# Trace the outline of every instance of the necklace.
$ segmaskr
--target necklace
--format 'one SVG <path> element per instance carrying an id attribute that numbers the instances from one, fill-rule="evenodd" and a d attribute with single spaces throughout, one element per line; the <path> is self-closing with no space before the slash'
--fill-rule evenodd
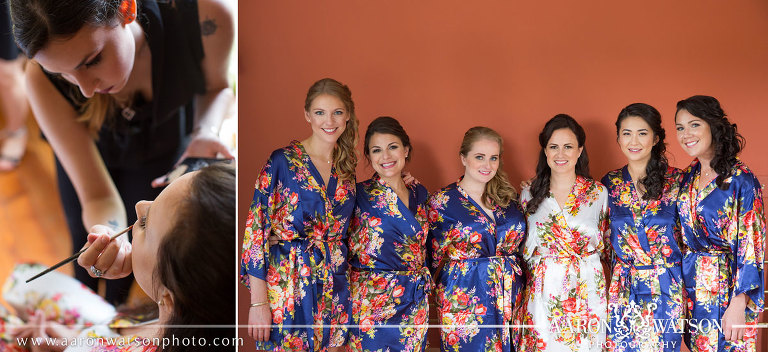
<path id="1" fill-rule="evenodd" d="M 120 113 L 122 117 L 129 121 L 131 121 L 136 114 L 136 110 L 132 108 L 133 102 L 133 97 L 121 102 L 116 98 L 113 97 L 115 103 L 120 110 L 121 108 Z"/>

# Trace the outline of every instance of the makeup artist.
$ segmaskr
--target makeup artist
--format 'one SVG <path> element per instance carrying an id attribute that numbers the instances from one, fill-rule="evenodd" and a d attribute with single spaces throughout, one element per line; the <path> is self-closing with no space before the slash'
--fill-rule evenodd
<path id="1" fill-rule="evenodd" d="M 188 0 L 169 3 L 152 0 L 11 0 L 11 12 L 17 44 L 32 61 L 27 67 L 26 78 L 31 106 L 40 127 L 55 152 L 59 193 L 75 250 L 101 235 L 116 233 L 137 219 L 127 212 L 138 200 L 155 198 L 160 190 L 152 180 L 168 172 L 176 162 L 188 156 L 205 157 L 232 156 L 217 138 L 220 123 L 234 99 L 226 77 L 234 30 L 231 10 L 220 0 Z M 126 276 L 117 267 L 130 268 L 130 259 L 120 255 L 116 260 L 126 264 L 114 265 L 98 261 L 87 270 L 75 265 L 75 277 L 96 291 L 99 277 L 112 278 Z M 125 301 L 132 279 L 107 281 L 106 300 L 116 305 Z M 130 246 L 125 235 L 106 250 L 121 253 L 119 247 Z"/>

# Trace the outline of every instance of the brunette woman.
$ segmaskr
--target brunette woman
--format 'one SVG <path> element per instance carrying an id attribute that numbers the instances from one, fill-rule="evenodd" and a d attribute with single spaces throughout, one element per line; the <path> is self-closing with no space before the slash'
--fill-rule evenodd
<path id="1" fill-rule="evenodd" d="M 756 351 L 756 327 L 742 327 L 756 324 L 758 316 L 764 306 L 763 271 L 765 231 L 761 185 L 752 172 L 737 156 L 744 146 L 744 140 L 726 116 L 717 99 L 709 96 L 693 96 L 678 102 L 675 122 L 679 141 L 683 149 L 695 159 L 684 172 L 678 203 L 678 208 L 686 250 L 683 260 L 683 278 L 687 292 L 689 317 L 705 324 L 722 322 L 722 329 L 689 329 L 685 340 L 692 351 Z"/>

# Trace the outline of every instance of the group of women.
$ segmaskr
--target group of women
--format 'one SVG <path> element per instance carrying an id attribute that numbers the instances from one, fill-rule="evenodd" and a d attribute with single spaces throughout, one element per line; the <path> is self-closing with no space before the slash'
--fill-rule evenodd
<path id="1" fill-rule="evenodd" d="M 538 138 L 541 148 L 535 176 L 518 195 L 503 170 L 503 144 L 500 135 L 488 127 L 472 127 L 465 133 L 459 153 L 465 173 L 455 182 L 429 195 L 424 187 L 403 170 L 415 152 L 404 129 L 393 117 L 380 117 L 371 122 L 364 135 L 364 156 L 375 171 L 371 179 L 355 184 L 357 118 L 349 87 L 329 78 L 313 83 L 305 99 L 305 117 L 313 134 L 273 152 L 257 178 L 256 190 L 246 223 L 240 278 L 250 289 L 249 332 L 261 349 L 280 351 L 338 351 L 347 346 L 355 351 L 425 351 L 429 296 L 435 299 L 440 326 L 440 348 L 444 351 L 679 351 L 684 340 L 692 351 L 755 351 L 755 322 L 763 306 L 763 269 L 765 226 L 760 183 L 737 156 L 744 142 L 714 97 L 694 96 L 678 102 L 675 119 L 678 141 L 694 161 L 684 171 L 669 166 L 665 154 L 665 133 L 658 110 L 640 102 L 623 108 L 616 121 L 617 142 L 628 164 L 605 175 L 600 183 L 590 177 L 584 130 L 571 116 L 560 114 L 548 120 Z"/>

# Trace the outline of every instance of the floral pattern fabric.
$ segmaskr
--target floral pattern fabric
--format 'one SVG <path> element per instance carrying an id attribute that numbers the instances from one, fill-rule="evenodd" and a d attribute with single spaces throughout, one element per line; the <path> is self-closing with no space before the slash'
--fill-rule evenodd
<path id="1" fill-rule="evenodd" d="M 519 247 L 525 237 L 526 229 L 525 218 L 518 203 L 514 201 L 507 207 L 494 206 L 492 219 L 456 182 L 430 196 L 428 216 L 430 227 L 428 260 L 436 282 L 436 304 L 441 325 L 441 351 L 512 351 L 512 345 L 508 328 L 513 316 L 513 309 L 519 305 L 523 280 Z"/>
<path id="2" fill-rule="evenodd" d="M 603 328 L 607 313 L 606 284 L 601 259 L 607 258 L 610 246 L 607 242 L 608 223 L 607 192 L 603 185 L 593 180 L 578 176 L 562 210 L 551 193 L 542 202 L 535 213 L 528 215 L 528 235 L 524 248 L 524 257 L 530 270 L 519 322 L 523 327 L 517 329 L 521 335 L 519 351 L 599 351 L 605 346 L 605 332 Z M 532 197 L 527 187 L 520 195 L 524 208 Z"/>
<path id="3" fill-rule="evenodd" d="M 352 351 L 390 351 L 421 352 L 425 350 L 428 313 L 428 294 L 432 287 L 432 278 L 426 266 L 426 238 L 428 231 L 426 204 L 428 193 L 425 187 L 415 183 L 408 186 L 409 198 L 407 206 L 387 184 L 376 175 L 371 179 L 357 185 L 355 212 L 351 222 L 349 234 L 350 264 L 351 268 L 352 322 L 359 327 L 350 329 L 350 347 Z"/>
<path id="4" fill-rule="evenodd" d="M 685 338 L 692 351 L 756 351 L 756 328 L 746 328 L 744 340 L 733 342 L 727 341 L 718 327 L 732 297 L 743 293 L 747 295 L 746 320 L 748 325 L 755 324 L 759 313 L 764 307 L 763 269 L 765 234 L 765 221 L 760 183 L 743 162 L 737 160 L 725 182 L 729 184 L 726 190 L 719 189 L 714 180 L 708 184 L 699 184 L 701 163 L 696 159 L 685 171 L 678 200 L 678 206 L 684 242 L 687 248 L 683 260 L 683 272 L 690 318 L 701 326 L 705 324 L 714 327 L 709 329 L 691 328 Z"/>
<path id="5" fill-rule="evenodd" d="M 682 272 L 681 232 L 677 214 L 677 200 L 682 173 L 679 169 L 670 167 L 666 172 L 662 193 L 659 199 L 645 200 L 638 193 L 626 166 L 610 172 L 601 180 L 608 190 L 610 221 L 610 241 L 613 247 L 613 272 L 609 292 L 609 302 L 610 328 L 607 333 L 606 349 L 616 352 L 676 352 L 681 350 L 683 326 L 679 323 L 684 317 L 684 290 Z"/>
<path id="6" fill-rule="evenodd" d="M 347 331 L 344 325 L 349 324 L 349 292 L 346 236 L 355 201 L 355 183 L 349 180 L 340 181 L 334 167 L 327 186 L 299 141 L 293 141 L 289 146 L 275 151 L 261 171 L 257 181 L 255 194 L 247 218 L 240 274 L 242 283 L 249 286 L 249 275 L 266 281 L 273 323 L 269 342 L 257 344 L 257 348 L 276 351 L 289 350 L 323 351 L 328 347 L 342 346 L 347 340 Z M 270 247 L 267 238 L 275 235 L 280 242 Z"/>

